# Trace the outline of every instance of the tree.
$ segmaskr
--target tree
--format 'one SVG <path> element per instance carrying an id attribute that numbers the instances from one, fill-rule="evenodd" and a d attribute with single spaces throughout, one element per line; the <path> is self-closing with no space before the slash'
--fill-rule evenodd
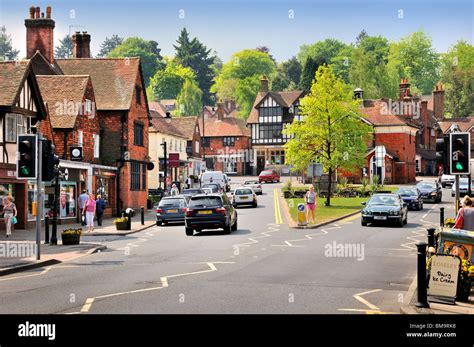
<path id="1" fill-rule="evenodd" d="M 300 84 L 299 83 L 300 88 L 305 90 L 309 90 L 312 84 L 315 77 L 315 73 L 321 65 L 328 63 L 324 61 L 315 61 L 313 57 L 308 57 L 305 61 L 302 71 L 301 75 Z"/>
<path id="2" fill-rule="evenodd" d="M 7 35 L 7 31 L 5 26 L 1 26 L 3 27 L 0 27 L 0 60 L 13 60 L 18 59 L 19 50 L 13 49 L 11 35 Z"/>
<path id="3" fill-rule="evenodd" d="M 442 81 L 445 85 L 445 114 L 449 117 L 467 117 L 473 115 L 474 105 L 474 46 L 464 41 L 458 41 L 442 58 L 442 62 L 441 77 Z"/>
<path id="4" fill-rule="evenodd" d="M 186 79 L 177 97 L 176 104 L 176 108 L 175 115 L 180 116 L 200 115 L 202 108 L 202 102 L 203 92 L 199 88 L 197 82 L 191 79 Z"/>
<path id="5" fill-rule="evenodd" d="M 119 37 L 119 36 L 115 34 L 110 37 L 110 38 L 106 37 L 104 41 L 102 43 L 100 47 L 100 50 L 98 54 L 98 57 L 106 57 L 110 52 L 123 43 L 123 38 Z"/>
<path id="6" fill-rule="evenodd" d="M 200 88 L 203 92 L 203 101 L 207 104 L 213 103 L 211 96 L 210 88 L 211 88 L 215 74 L 214 65 L 216 61 L 215 56 L 211 55 L 211 50 L 209 49 L 196 38 L 190 39 L 189 34 L 185 28 L 183 28 L 177 41 L 177 43 L 174 47 L 176 51 L 176 59 L 180 62 L 182 66 L 191 68 L 196 75 L 196 80 Z"/>
<path id="7" fill-rule="evenodd" d="M 195 80 L 195 73 L 188 67 L 184 67 L 174 59 L 167 59 L 165 68 L 156 72 L 154 76 L 150 80 L 150 88 L 155 100 L 170 99 L 176 99 L 183 85 L 186 80 Z"/>
<path id="8" fill-rule="evenodd" d="M 301 100 L 300 110 L 303 117 L 301 121 L 295 121 L 285 127 L 284 133 L 292 137 L 285 145 L 287 163 L 293 165 L 295 169 L 304 170 L 309 163 L 315 160 L 323 165 L 324 169 L 331 178 L 336 169 L 343 169 L 349 171 L 353 171 L 363 166 L 367 149 L 367 145 L 372 133 L 372 128 L 360 119 L 364 117 L 360 108 L 360 100 L 353 100 L 351 88 L 340 78 L 335 75 L 328 66 L 320 66 L 316 74 L 315 82 L 311 87 L 310 93 Z M 327 195 L 326 205 L 330 206 L 331 193 Z M 329 193 L 331 190 L 331 182 L 328 188 Z"/>
<path id="9" fill-rule="evenodd" d="M 71 37 L 67 34 L 63 39 L 58 42 L 60 42 L 59 46 L 55 48 L 55 58 L 60 59 L 64 59 L 69 58 L 72 56 L 73 52 L 73 43 Z"/>
<path id="10" fill-rule="evenodd" d="M 273 56 L 270 53 L 270 49 L 266 46 L 259 46 L 255 48 L 257 49 L 256 50 L 260 52 L 268 54 L 268 55 L 272 61 L 273 61 L 276 66 L 277 64 L 277 63 Z"/>
<path id="11" fill-rule="evenodd" d="M 275 65 L 268 55 L 269 54 L 250 49 L 248 49 L 233 54 L 230 60 L 223 65 L 221 72 L 215 79 L 215 84 L 212 86 L 211 91 L 217 93 L 218 98 L 225 100 L 228 95 L 235 98 L 240 110 L 239 115 L 244 118 L 248 117 L 250 111 L 259 89 L 261 75 L 272 76 L 275 70 Z"/>
<path id="12" fill-rule="evenodd" d="M 162 57 L 160 53 L 162 49 L 158 48 L 158 43 L 154 41 L 149 41 L 136 37 L 132 37 L 125 40 L 108 54 L 108 57 L 140 57 L 144 77 L 146 85 L 148 85 L 151 77 L 155 74 L 157 70 L 162 69 L 164 65 Z"/>
<path id="13" fill-rule="evenodd" d="M 287 89 L 291 84 L 296 86 L 300 83 L 300 79 L 302 68 L 300 62 L 295 58 L 297 57 L 293 57 L 288 60 L 278 65 L 277 70 L 275 75 L 272 79 L 272 90 L 277 91 L 283 91 Z"/>

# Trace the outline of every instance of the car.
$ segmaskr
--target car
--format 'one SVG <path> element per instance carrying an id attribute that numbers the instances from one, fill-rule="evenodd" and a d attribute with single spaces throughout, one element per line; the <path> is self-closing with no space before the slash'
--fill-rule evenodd
<path id="1" fill-rule="evenodd" d="M 255 208 L 258 206 L 257 202 L 257 198 L 255 192 L 249 187 L 240 187 L 235 189 L 232 193 L 232 203 L 234 207 L 236 207 L 242 205 L 250 205 Z"/>
<path id="2" fill-rule="evenodd" d="M 467 177 L 460 177 L 459 182 L 459 194 L 460 196 L 469 195 L 470 193 L 468 188 L 469 180 Z M 456 188 L 454 183 L 451 190 L 451 196 L 454 197 L 455 197 L 455 190 Z M 472 180 L 471 182 L 471 191 L 472 189 Z"/>
<path id="3" fill-rule="evenodd" d="M 423 208 L 423 200 L 421 192 L 414 186 L 410 186 L 408 187 L 403 187 L 398 189 L 398 190 L 394 193 L 399 195 L 406 204 L 409 209 L 411 208 L 417 210 L 422 210 Z"/>
<path id="4" fill-rule="evenodd" d="M 161 199 L 156 209 L 156 225 L 160 226 L 163 224 L 167 225 L 170 222 L 184 222 L 185 218 L 185 213 L 187 205 L 187 200 L 185 196 L 177 196 L 169 197 L 165 197 Z"/>
<path id="5" fill-rule="evenodd" d="M 420 191 L 422 195 L 423 200 L 426 201 L 431 201 L 435 203 L 438 203 L 442 201 L 442 191 L 441 187 L 438 182 L 434 181 L 420 181 L 416 186 Z"/>
<path id="6" fill-rule="evenodd" d="M 194 231 L 199 232 L 205 229 L 223 229 L 225 234 L 229 234 L 233 231 L 237 231 L 237 212 L 230 201 L 226 194 L 222 193 L 223 194 L 199 194 L 191 197 L 185 213 L 185 229 L 186 235 L 190 236 L 194 235 Z"/>
<path id="7" fill-rule="evenodd" d="M 363 202 L 364 207 L 361 212 L 361 225 L 366 226 L 370 223 L 395 223 L 399 227 L 403 227 L 403 225 L 407 223 L 408 210 L 407 206 L 398 194 L 374 194 L 367 203 Z"/>
<path id="8" fill-rule="evenodd" d="M 280 177 L 278 173 L 274 170 L 264 170 L 259 174 L 259 178 L 258 179 L 260 183 L 264 182 L 268 183 L 269 182 L 280 182 Z"/>
<path id="9" fill-rule="evenodd" d="M 188 196 L 192 196 L 197 194 L 201 194 L 205 192 L 200 188 L 190 188 L 188 189 L 183 189 L 183 192 L 182 190 L 181 195 Z"/>
<path id="10" fill-rule="evenodd" d="M 443 188 L 446 188 L 447 185 L 453 186 L 455 181 L 455 176 L 453 175 L 443 174 L 441 177 L 440 181 Z"/>
<path id="11" fill-rule="evenodd" d="M 219 184 L 205 184 L 201 186 L 201 189 L 211 189 L 212 193 L 218 193 L 222 191 L 222 190 Z"/>
<path id="12" fill-rule="evenodd" d="M 208 187 L 204 187 L 206 188 L 201 188 L 201 190 L 202 190 L 204 194 L 211 194 L 213 193 L 213 189 Z"/>
<path id="13" fill-rule="evenodd" d="M 224 181 L 225 185 L 224 186 L 225 192 L 230 192 L 231 188 L 230 183 L 231 179 L 229 178 L 228 178 L 227 174 L 224 173 L 223 175 L 224 177 Z"/>
<path id="14" fill-rule="evenodd" d="M 207 184 L 218 184 L 222 190 L 226 190 L 226 186 L 228 183 L 228 179 L 225 174 L 224 174 L 220 171 L 207 171 L 202 173 L 200 180 L 201 187 L 202 187 Z"/>
<path id="15" fill-rule="evenodd" d="M 248 181 L 244 181 L 243 185 L 241 186 L 245 187 L 249 187 L 258 195 L 262 195 L 263 193 L 262 186 L 258 180 L 250 180 Z"/>

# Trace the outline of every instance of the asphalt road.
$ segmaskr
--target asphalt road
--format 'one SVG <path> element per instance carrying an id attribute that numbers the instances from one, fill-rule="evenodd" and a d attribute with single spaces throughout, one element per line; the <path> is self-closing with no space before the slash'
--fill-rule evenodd
<path id="1" fill-rule="evenodd" d="M 426 239 L 426 228 L 439 223 L 439 207 L 445 205 L 447 215 L 454 213 L 449 189 L 444 190 L 443 204 L 425 204 L 424 211 L 409 211 L 409 224 L 402 228 L 373 226 L 361 227 L 359 215 L 319 229 L 307 230 L 291 230 L 279 220 L 273 191 L 279 184 L 266 184 L 257 209 L 243 208 L 238 209 L 239 230 L 227 236 L 218 232 L 207 232 L 190 237 L 185 235 L 183 225 L 155 227 L 126 237 L 104 239 L 108 247 L 106 251 L 47 268 L 34 270 L 0 278 L 0 313 L 72 313 L 76 314 L 105 313 L 359 313 L 398 313 L 405 294 L 414 277 L 416 269 L 416 241 Z M 352 254 L 328 253 L 344 246 L 350 247 Z M 234 184 L 242 178 L 233 178 Z"/>

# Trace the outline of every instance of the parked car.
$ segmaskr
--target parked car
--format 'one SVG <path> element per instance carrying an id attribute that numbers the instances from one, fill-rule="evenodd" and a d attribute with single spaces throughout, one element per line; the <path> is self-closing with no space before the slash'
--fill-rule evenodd
<path id="1" fill-rule="evenodd" d="M 232 194 L 232 203 L 234 207 L 236 207 L 242 205 L 250 205 L 255 208 L 258 206 L 257 202 L 257 198 L 255 192 L 249 187 L 239 187 L 234 190 Z"/>
<path id="2" fill-rule="evenodd" d="M 431 201 L 435 203 L 438 203 L 442 201 L 442 191 L 441 187 L 438 182 L 432 181 L 420 181 L 416 186 L 421 192 L 423 200 L 426 201 Z"/>
<path id="3" fill-rule="evenodd" d="M 170 222 L 184 222 L 185 218 L 185 213 L 187 205 L 187 200 L 185 196 L 179 196 L 168 197 L 164 197 L 159 203 L 156 210 L 156 222 L 157 226 L 161 226 L 163 224 L 167 225 Z"/>
<path id="4" fill-rule="evenodd" d="M 218 184 L 222 190 L 226 190 L 226 176 L 220 171 L 207 171 L 203 173 L 202 172 L 200 183 L 201 183 L 201 187 L 205 186 L 207 184 Z"/>
<path id="5" fill-rule="evenodd" d="M 407 205 L 403 201 L 398 194 L 374 194 L 367 203 L 364 202 L 361 204 L 365 206 L 361 212 L 361 225 L 366 227 L 368 223 L 396 223 L 397 226 L 401 227 L 405 224 L 407 224 L 407 220 L 408 210 Z"/>
<path id="6" fill-rule="evenodd" d="M 218 193 L 222 191 L 222 190 L 219 184 L 205 184 L 201 186 L 201 189 L 211 189 L 212 193 Z"/>
<path id="7" fill-rule="evenodd" d="M 249 187 L 258 195 L 262 195 L 263 193 L 262 186 L 258 180 L 252 180 L 248 181 L 245 181 L 243 185 L 245 187 Z"/>
<path id="8" fill-rule="evenodd" d="M 454 184 L 455 180 L 455 176 L 453 175 L 443 174 L 441 177 L 441 185 L 444 189 L 448 185 L 452 186 Z"/>
<path id="9" fill-rule="evenodd" d="M 185 229 L 186 235 L 191 236 L 193 235 L 195 231 L 199 232 L 205 229 L 223 229 L 226 234 L 230 234 L 232 231 L 237 231 L 237 212 L 225 193 L 221 194 L 202 194 L 191 197 L 185 215 Z"/>
<path id="10" fill-rule="evenodd" d="M 231 188 L 230 183 L 231 179 L 227 176 L 228 175 L 224 173 L 223 176 L 224 176 L 225 188 L 225 192 L 230 192 Z"/>
<path id="11" fill-rule="evenodd" d="M 409 209 L 411 208 L 417 210 L 422 210 L 423 208 L 423 200 L 422 195 L 419 189 L 415 186 L 411 186 L 409 187 L 403 187 L 398 189 L 398 190 L 394 193 L 399 195 L 406 204 Z"/>
<path id="12" fill-rule="evenodd" d="M 260 183 L 264 182 L 268 183 L 269 182 L 280 182 L 280 177 L 278 173 L 274 170 L 263 170 L 259 175 L 259 181 Z"/>
<path id="13" fill-rule="evenodd" d="M 459 182 L 459 193 L 460 197 L 464 197 L 465 195 L 469 195 L 470 193 L 468 188 L 469 180 L 467 177 L 460 177 Z M 451 192 L 451 196 L 454 197 L 455 197 L 455 183 L 452 187 Z M 471 190 L 473 185 L 471 180 Z"/>

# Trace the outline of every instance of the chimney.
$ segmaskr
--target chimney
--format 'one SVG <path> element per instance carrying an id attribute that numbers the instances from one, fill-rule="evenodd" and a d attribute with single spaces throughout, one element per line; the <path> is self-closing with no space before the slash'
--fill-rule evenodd
<path id="1" fill-rule="evenodd" d="M 260 80 L 260 92 L 262 92 L 267 93 L 269 90 L 269 83 L 267 78 L 264 74 Z"/>
<path id="2" fill-rule="evenodd" d="M 217 104 L 217 117 L 219 121 L 222 121 L 224 119 L 225 111 L 224 106 L 222 101 L 219 101 Z"/>
<path id="3" fill-rule="evenodd" d="M 166 112 L 166 114 L 165 118 L 171 118 L 171 113 L 170 112 Z"/>
<path id="4" fill-rule="evenodd" d="M 29 18 L 25 19 L 27 50 L 27 59 L 30 59 L 38 50 L 51 64 L 54 59 L 54 39 L 53 35 L 55 26 L 55 22 L 51 17 L 51 7 L 47 6 L 45 18 L 44 13 L 40 14 L 40 7 L 30 7 L 29 12 Z"/>
<path id="5" fill-rule="evenodd" d="M 433 109 L 434 117 L 438 120 L 440 120 L 444 118 L 444 97 L 445 93 L 443 84 L 441 82 L 437 82 L 439 83 L 435 86 L 435 90 L 433 92 Z"/>
<path id="6" fill-rule="evenodd" d="M 356 88 L 355 90 L 354 88 L 353 95 L 353 99 L 359 99 L 363 100 L 363 95 L 364 91 L 360 88 Z"/>
<path id="7" fill-rule="evenodd" d="M 73 47 L 73 57 L 76 58 L 90 58 L 90 44 L 91 36 L 86 31 L 82 32 L 76 31 L 74 35 L 73 33 L 72 39 Z"/>
<path id="8" fill-rule="evenodd" d="M 408 79 L 402 79 L 399 85 L 399 98 L 401 99 L 409 97 L 411 97 L 410 86 L 410 82 L 409 84 Z"/>

